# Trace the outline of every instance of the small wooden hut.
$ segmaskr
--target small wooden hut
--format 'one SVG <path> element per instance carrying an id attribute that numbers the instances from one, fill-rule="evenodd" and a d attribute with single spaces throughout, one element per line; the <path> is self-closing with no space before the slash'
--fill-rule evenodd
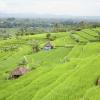
<path id="1" fill-rule="evenodd" d="M 49 42 L 44 45 L 44 50 L 50 50 L 54 48 L 54 46 Z"/>
<path id="2" fill-rule="evenodd" d="M 28 68 L 23 66 L 24 67 L 19 67 L 13 70 L 10 75 L 10 79 L 16 79 L 28 72 L 30 71 Z"/>

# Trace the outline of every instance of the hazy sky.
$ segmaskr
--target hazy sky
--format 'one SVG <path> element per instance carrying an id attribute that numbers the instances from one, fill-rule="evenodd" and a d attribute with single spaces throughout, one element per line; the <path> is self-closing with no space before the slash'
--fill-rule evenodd
<path id="1" fill-rule="evenodd" d="M 0 12 L 5 13 L 31 13 L 46 14 L 55 14 L 64 15 L 62 14 L 67 15 L 83 16 L 100 16 L 100 0 L 0 0 Z"/>

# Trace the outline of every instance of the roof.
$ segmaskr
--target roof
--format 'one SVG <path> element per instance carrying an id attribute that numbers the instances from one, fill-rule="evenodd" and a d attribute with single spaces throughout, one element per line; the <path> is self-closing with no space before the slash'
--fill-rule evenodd
<path id="1" fill-rule="evenodd" d="M 19 67 L 17 68 L 11 72 L 11 75 L 22 75 L 29 71 L 29 69 L 25 67 Z"/>
<path id="2" fill-rule="evenodd" d="M 48 47 L 52 47 L 54 46 L 50 43 L 47 43 L 43 46 Z"/>

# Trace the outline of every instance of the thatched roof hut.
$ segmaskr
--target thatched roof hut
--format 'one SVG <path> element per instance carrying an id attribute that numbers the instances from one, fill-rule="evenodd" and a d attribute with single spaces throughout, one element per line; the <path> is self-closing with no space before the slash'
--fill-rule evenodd
<path id="1" fill-rule="evenodd" d="M 19 67 L 13 70 L 10 75 L 10 78 L 15 79 L 23 75 L 29 71 L 29 69 L 28 68 L 23 66 L 24 67 Z"/>

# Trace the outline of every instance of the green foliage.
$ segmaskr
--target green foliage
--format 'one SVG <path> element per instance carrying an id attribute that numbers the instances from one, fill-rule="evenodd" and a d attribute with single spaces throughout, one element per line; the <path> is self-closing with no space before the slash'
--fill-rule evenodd
<path id="1" fill-rule="evenodd" d="M 56 33 L 70 31 L 72 30 L 81 31 L 81 29 L 93 28 L 97 28 L 100 27 L 100 22 L 96 22 L 80 21 L 80 20 L 75 22 L 74 20 L 68 19 L 69 20 L 65 19 L 40 19 L 36 18 L 38 19 L 27 19 L 11 18 L 0 18 L 0 39 L 3 39 L 1 38 L 6 39 L 12 37 L 14 37 L 18 38 L 20 36 L 27 35 L 31 35 L 45 33 L 50 33 L 54 32 Z M 9 34 L 9 37 L 8 36 Z"/>
<path id="2" fill-rule="evenodd" d="M 98 34 L 95 30 L 96 30 L 100 31 L 100 28 L 97 28 L 92 30 L 90 29 L 86 29 L 76 32 L 73 34 L 68 34 L 68 32 L 51 33 L 52 36 L 56 36 L 56 37 L 55 41 L 51 41 L 56 45 L 56 49 L 46 52 L 48 51 L 41 50 L 41 51 L 37 53 L 33 53 L 29 54 L 32 50 L 32 46 L 37 48 L 36 44 L 37 44 L 42 47 L 45 44 L 46 40 L 44 39 L 45 35 L 46 34 L 41 34 L 30 36 L 25 36 L 21 37 L 18 41 L 17 39 L 3 40 L 0 41 L 0 46 L 1 48 L 7 45 L 15 44 L 20 45 L 20 47 L 16 53 L 16 51 L 12 51 L 0 52 L 0 100 L 99 100 L 100 98 L 100 90 L 99 86 L 96 86 L 95 83 L 97 79 L 100 74 L 100 43 L 98 42 L 91 42 L 88 40 L 94 40 Z M 20 61 L 22 66 L 27 64 L 32 68 L 36 68 L 37 69 L 33 70 L 16 80 L 5 80 L 5 79 L 8 75 L 6 72 L 13 70 Z M 77 38 L 81 41 L 87 43 L 85 44 L 80 44 L 75 42 L 76 37 Z M 69 48 L 66 46 L 70 46 L 68 45 L 73 45 L 73 47 Z M 74 38 L 70 37 L 74 35 Z M 31 46 L 29 44 L 31 40 Z M 36 41 L 32 41 L 33 39 Z M 24 58 L 22 57 L 25 56 Z"/>
<path id="3" fill-rule="evenodd" d="M 54 35 L 52 35 L 49 33 L 46 34 L 46 39 L 51 40 L 49 41 L 54 41 L 57 37 Z"/>
<path id="4" fill-rule="evenodd" d="M 26 57 L 25 55 L 24 57 L 18 64 L 18 66 L 27 66 L 28 62 L 27 58 Z"/>
<path id="5" fill-rule="evenodd" d="M 33 45 L 32 46 L 33 52 L 36 52 L 40 51 L 40 47 L 38 41 L 33 41 Z"/>
<path id="6" fill-rule="evenodd" d="M 51 35 L 49 32 L 47 35 L 46 33 L 46 38 L 49 39 L 50 39 Z"/>

